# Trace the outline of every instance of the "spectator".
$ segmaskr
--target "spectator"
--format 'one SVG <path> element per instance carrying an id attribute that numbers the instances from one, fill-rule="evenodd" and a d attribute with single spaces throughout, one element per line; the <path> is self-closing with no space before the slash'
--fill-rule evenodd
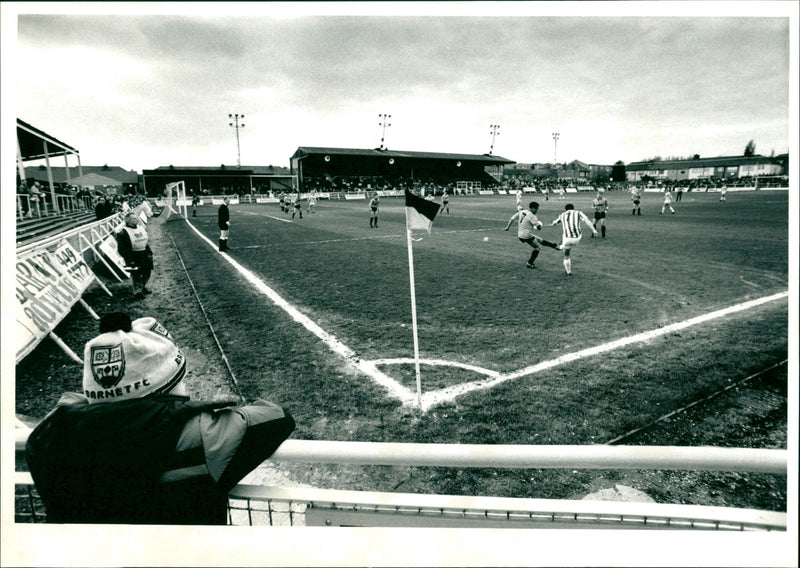
<path id="1" fill-rule="evenodd" d="M 105 195 L 101 194 L 98 199 L 98 201 L 95 206 L 95 212 L 97 220 L 105 219 L 111 215 L 112 211 L 113 204 L 109 201 L 107 199 Z"/>
<path id="2" fill-rule="evenodd" d="M 131 272 L 134 291 L 134 298 L 139 299 L 152 292 L 146 286 L 153 269 L 153 257 L 146 228 L 140 221 L 139 215 L 132 210 L 126 217 L 125 225 L 117 237 L 118 251 L 125 261 Z"/>
<path id="3" fill-rule="evenodd" d="M 17 191 L 18 195 L 24 196 L 19 198 L 23 216 L 32 217 L 31 196 L 28 186 L 26 181 L 22 180 L 19 184 Z"/>
<path id="4" fill-rule="evenodd" d="M 35 207 L 38 213 L 40 206 L 40 204 L 44 203 L 44 195 L 42 191 L 42 187 L 38 182 L 34 182 L 33 185 L 29 185 L 29 189 L 31 205 L 30 208 L 31 212 Z"/>
<path id="5" fill-rule="evenodd" d="M 47 512 L 48 523 L 186 524 L 201 525 L 227 524 L 227 492 L 262 461 L 268 458 L 291 433 L 296 425 L 288 411 L 262 399 L 244 407 L 228 401 L 212 402 L 189 401 L 183 382 L 188 363 L 168 331 L 151 316 L 132 321 L 125 313 L 109 313 L 100 320 L 100 334 L 84 346 L 83 393 L 64 393 L 56 406 L 32 432 L 26 446 L 28 466 Z"/>

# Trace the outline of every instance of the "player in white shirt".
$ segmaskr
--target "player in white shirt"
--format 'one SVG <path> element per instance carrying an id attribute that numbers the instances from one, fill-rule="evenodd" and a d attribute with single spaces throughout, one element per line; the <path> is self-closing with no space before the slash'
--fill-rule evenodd
<path id="1" fill-rule="evenodd" d="M 450 197 L 448 189 L 445 189 L 442 195 L 441 206 L 439 212 L 441 213 L 445 213 L 449 214 L 449 201 Z"/>
<path id="2" fill-rule="evenodd" d="M 315 212 L 316 199 L 316 192 L 312 191 L 310 195 L 309 195 L 307 207 L 307 213 L 314 212 Z"/>
<path id="3" fill-rule="evenodd" d="M 378 228 L 378 218 L 379 200 L 379 196 L 375 195 L 369 202 L 370 216 L 370 227 Z"/>
<path id="4" fill-rule="evenodd" d="M 671 204 L 673 200 L 672 199 L 671 191 L 667 188 L 664 195 L 664 199 L 660 214 L 663 214 L 666 208 L 669 208 L 672 214 L 675 214 L 675 210 L 673 208 Z"/>
<path id="5" fill-rule="evenodd" d="M 523 193 L 521 189 L 517 189 L 515 193 L 516 199 L 516 204 L 517 208 L 521 207 L 522 197 Z"/>
<path id="6" fill-rule="evenodd" d="M 556 219 L 550 225 L 562 224 L 562 241 L 558 248 L 564 250 L 564 258 L 563 262 L 566 274 L 572 276 L 570 254 L 571 248 L 577 245 L 580 241 L 582 237 L 581 230 L 581 221 L 591 229 L 594 236 L 598 234 L 591 221 L 583 212 L 574 209 L 573 205 L 569 203 L 565 205 L 565 211 Z"/>
<path id="7" fill-rule="evenodd" d="M 536 215 L 540 206 L 536 201 L 529 203 L 529 209 L 524 209 L 519 206 L 519 210 L 510 218 L 504 230 L 508 231 L 513 221 L 517 219 L 518 225 L 518 239 L 522 242 L 527 244 L 533 248 L 531 255 L 526 265 L 527 267 L 532 269 L 536 268 L 534 263 L 539 254 L 541 244 L 554 249 L 558 248 L 558 244 L 547 241 L 534 233 L 542 228 L 542 224 L 538 219 Z"/>
<path id="8" fill-rule="evenodd" d="M 636 186 L 632 186 L 630 190 L 631 194 L 631 198 L 633 203 L 632 215 L 641 215 L 641 209 L 640 204 L 642 191 L 641 187 Z"/>
<path id="9" fill-rule="evenodd" d="M 721 203 L 726 201 L 726 196 L 728 189 L 726 185 L 723 185 L 720 191 L 721 192 L 720 199 Z"/>
<path id="10" fill-rule="evenodd" d="M 602 237 L 605 238 L 606 232 L 605 220 L 608 209 L 608 201 L 599 190 L 592 204 L 594 211 L 594 220 L 593 225 L 596 229 L 600 224 Z M 593 234 L 592 238 L 594 238 Z"/>

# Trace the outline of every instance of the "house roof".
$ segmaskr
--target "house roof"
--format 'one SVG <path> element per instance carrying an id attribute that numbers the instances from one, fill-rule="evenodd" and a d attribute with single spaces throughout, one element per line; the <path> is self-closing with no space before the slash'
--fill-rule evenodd
<path id="1" fill-rule="evenodd" d="M 54 183 L 67 183 L 67 169 L 69 169 L 69 173 L 70 183 L 74 183 L 74 181 L 81 173 L 85 176 L 93 173 L 114 180 L 118 183 L 129 184 L 134 184 L 138 183 L 138 173 L 134 171 L 129 171 L 117 166 L 105 166 L 82 166 L 80 173 L 77 166 L 71 167 L 63 167 L 51 166 L 51 170 Z M 35 179 L 41 182 L 47 182 L 47 169 L 45 165 L 27 166 L 25 170 L 26 177 Z"/>
<path id="2" fill-rule="evenodd" d="M 753 156 L 735 156 L 706 158 L 675 160 L 664 160 L 633 162 L 626 166 L 627 170 L 675 169 L 686 168 L 713 167 L 736 166 L 745 165 L 775 163 L 775 160 L 761 155 Z"/>
<path id="3" fill-rule="evenodd" d="M 574 160 L 568 164 L 567 163 L 566 169 L 583 170 L 590 170 L 590 166 L 587 164 L 578 160 Z"/>
<path id="4" fill-rule="evenodd" d="M 91 172 L 70 180 L 73 185 L 87 186 L 119 186 L 123 184 L 119 181 L 97 173 Z"/>
<path id="5" fill-rule="evenodd" d="M 318 147 L 300 146 L 294 154 L 292 158 L 303 158 L 310 155 L 337 155 L 379 157 L 384 156 L 398 158 L 429 159 L 448 159 L 466 161 L 477 161 L 498 164 L 510 164 L 515 162 L 499 156 L 452 153 L 419 152 L 415 151 L 399 151 L 391 150 Z"/>
<path id="6" fill-rule="evenodd" d="M 244 175 L 274 175 L 283 176 L 290 175 L 289 168 L 278 166 L 265 166 L 261 165 L 257 166 L 244 166 L 224 165 L 218 166 L 160 166 L 153 170 L 148 170 L 148 172 L 180 171 L 207 172 L 211 173 L 220 171 L 233 172 L 240 171 Z"/>

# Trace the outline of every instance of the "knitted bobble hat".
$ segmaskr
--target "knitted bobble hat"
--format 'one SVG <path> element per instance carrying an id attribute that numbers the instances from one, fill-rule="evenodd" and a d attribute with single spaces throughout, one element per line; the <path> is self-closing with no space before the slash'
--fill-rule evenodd
<path id="1" fill-rule="evenodd" d="M 182 380 L 186 371 L 186 361 L 184 355 L 174 342 L 168 331 L 152 317 L 145 317 L 132 321 L 130 326 L 120 325 L 118 330 L 113 324 L 110 329 L 87 343 L 84 350 L 83 393 L 91 403 L 111 402 L 168 393 L 175 394 L 186 394 Z"/>

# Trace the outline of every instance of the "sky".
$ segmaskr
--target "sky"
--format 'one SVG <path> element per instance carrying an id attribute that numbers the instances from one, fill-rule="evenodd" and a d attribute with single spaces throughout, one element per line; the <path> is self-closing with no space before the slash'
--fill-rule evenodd
<path id="1" fill-rule="evenodd" d="M 301 146 L 364 148 L 386 147 L 395 150 L 481 154 L 489 152 L 522 163 L 583 161 L 592 164 L 627 163 L 652 158 L 741 155 L 751 139 L 760 155 L 787 153 L 791 134 L 790 2 L 723 3 L 665 2 L 622 3 L 360 3 L 286 4 L 2 3 L 16 9 L 16 38 L 3 44 L 4 99 L 16 116 L 79 150 L 82 165 L 114 165 L 137 171 L 165 166 L 271 165 L 288 167 L 291 155 Z M 244 115 L 238 137 L 228 115 Z M 391 115 L 384 131 L 381 114 Z M 491 125 L 500 125 L 493 138 Z"/>

